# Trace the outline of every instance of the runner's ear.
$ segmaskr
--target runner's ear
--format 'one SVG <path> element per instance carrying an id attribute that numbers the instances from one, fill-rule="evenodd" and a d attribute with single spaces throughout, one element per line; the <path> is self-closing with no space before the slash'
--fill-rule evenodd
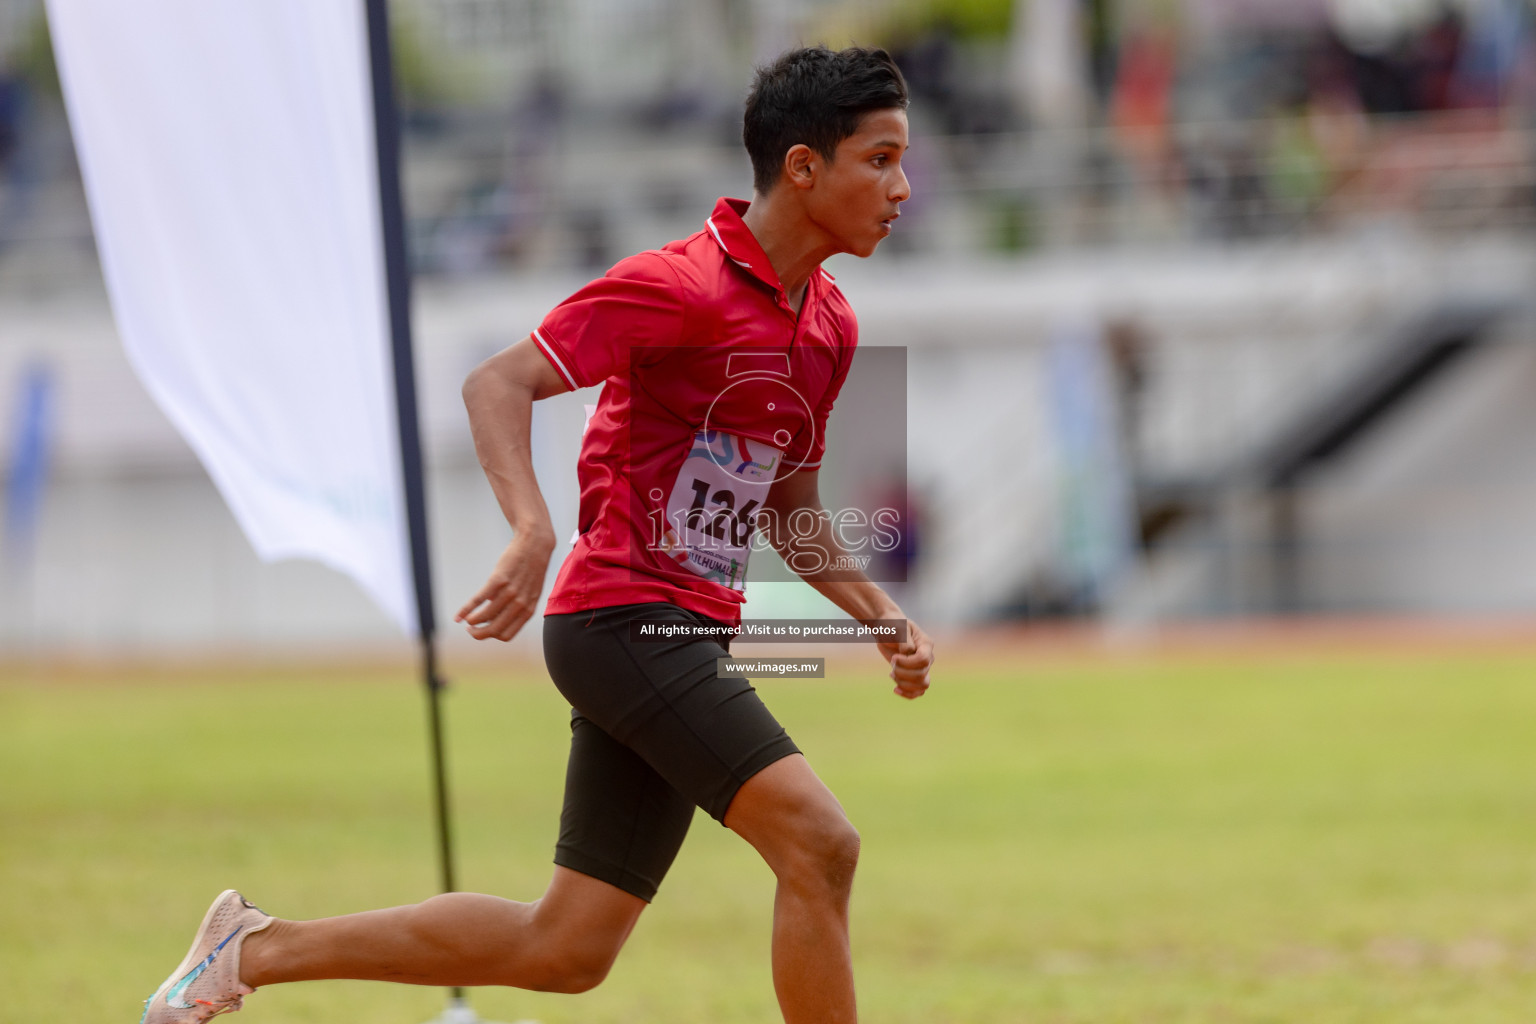
<path id="1" fill-rule="evenodd" d="M 810 188 L 814 183 L 818 165 L 818 155 L 805 144 L 796 144 L 786 152 L 784 160 L 784 173 L 794 187 L 801 189 Z"/>

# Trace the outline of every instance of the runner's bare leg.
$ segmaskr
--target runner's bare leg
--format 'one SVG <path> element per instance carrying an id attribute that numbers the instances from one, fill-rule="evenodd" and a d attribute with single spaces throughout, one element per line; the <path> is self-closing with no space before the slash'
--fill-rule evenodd
<path id="1" fill-rule="evenodd" d="M 539 901 L 521 903 L 481 894 L 449 893 L 412 905 L 311 921 L 277 920 L 244 942 L 240 966 L 241 980 L 256 989 L 271 983 L 325 979 L 379 980 L 437 986 L 501 985 L 541 991 L 580 992 L 596 986 L 604 978 L 646 905 L 645 901 L 597 879 L 557 866 L 549 889 Z"/>
<path id="2" fill-rule="evenodd" d="M 754 846 L 778 877 L 773 926 L 773 973 L 775 988 L 786 1024 L 855 1024 L 856 1009 L 848 925 L 849 899 L 860 839 L 833 795 L 811 769 L 803 756 L 796 754 L 775 762 L 741 786 L 723 821 Z"/>
<path id="3" fill-rule="evenodd" d="M 311 921 L 280 920 L 250 937 L 242 949 L 241 980 L 254 988 L 281 982 L 340 978 L 391 981 L 436 986 L 502 985 L 542 991 L 581 992 L 596 986 L 606 975 L 647 903 L 613 886 L 559 866 L 547 893 L 536 902 L 520 903 L 482 894 L 452 893 L 419 904 Z M 786 1024 L 855 1024 L 856 1014 L 848 929 L 848 904 L 860 840 L 834 797 L 799 754 L 777 761 L 742 785 L 724 821 L 758 850 L 778 878 L 773 924 L 773 973 L 775 988 Z"/>

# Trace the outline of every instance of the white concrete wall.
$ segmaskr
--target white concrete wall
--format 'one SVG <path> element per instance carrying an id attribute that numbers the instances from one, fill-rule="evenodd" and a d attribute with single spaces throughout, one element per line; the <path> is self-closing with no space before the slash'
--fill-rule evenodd
<path id="1" fill-rule="evenodd" d="M 909 476 L 928 501 L 927 557 L 905 597 L 933 620 L 974 621 L 1054 557 L 1059 514 L 1040 384 L 1043 343 L 1063 317 L 1133 317 L 1155 343 L 1145 455 L 1169 467 L 1199 467 L 1230 455 L 1315 383 L 1363 358 L 1389 324 L 1441 290 L 1509 289 L 1530 280 L 1536 259 L 1519 238 L 1450 249 L 1400 239 L 1388 245 L 1299 246 L 1221 253 L 1077 255 L 1028 262 L 960 265 L 891 260 L 837 260 L 832 267 L 858 310 L 865 344 L 908 346 Z M 6 297 L 0 314 L 0 460 L 9 453 L 14 381 L 26 360 L 42 355 L 55 365 L 60 384 L 54 472 L 31 568 L 5 567 L 0 644 L 61 653 L 257 648 L 406 646 L 350 582 L 317 565 L 259 565 L 186 447 L 144 394 L 122 356 L 103 297 Z M 1533 346 L 1517 341 L 1468 363 L 1423 402 L 1313 484 L 1305 520 L 1315 532 L 1302 568 L 1309 601 L 1321 608 L 1536 611 L 1536 491 L 1536 367 Z M 509 534 L 474 461 L 458 394 L 463 375 L 480 359 L 519 338 L 582 279 L 566 276 L 513 281 L 503 278 L 419 287 L 416 322 L 439 615 L 444 620 L 477 585 Z M 578 393 L 536 407 L 537 467 L 558 529 L 567 536 L 576 521 L 574 462 L 587 395 Z M 811 614 L 826 607 L 800 583 L 752 589 L 754 615 Z M 992 505 L 980 508 L 963 483 L 985 478 Z M 977 445 L 977 436 L 1007 438 L 1006 445 Z"/>
<path id="2" fill-rule="evenodd" d="M 1300 507 L 1304 534 L 1299 579 L 1305 607 L 1321 611 L 1406 611 L 1436 613 L 1536 614 L 1536 333 L 1528 327 L 1473 355 L 1432 385 L 1433 389 L 1307 485 Z"/>

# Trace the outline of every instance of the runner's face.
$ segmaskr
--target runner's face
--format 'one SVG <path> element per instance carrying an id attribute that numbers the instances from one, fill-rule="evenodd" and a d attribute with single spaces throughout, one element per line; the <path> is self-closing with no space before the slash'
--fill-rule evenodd
<path id="1" fill-rule="evenodd" d="M 881 240 L 890 234 L 900 203 L 910 197 L 910 187 L 900 164 L 908 146 L 907 112 L 896 107 L 866 113 L 857 131 L 837 145 L 835 160 L 825 164 L 813 192 L 809 209 L 813 220 L 836 240 L 841 250 L 863 257 L 871 255 Z"/>

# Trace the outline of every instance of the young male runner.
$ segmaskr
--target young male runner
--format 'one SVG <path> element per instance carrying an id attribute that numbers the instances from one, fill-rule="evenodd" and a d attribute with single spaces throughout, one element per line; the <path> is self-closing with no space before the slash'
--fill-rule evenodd
<path id="1" fill-rule="evenodd" d="M 725 643 L 692 637 L 645 643 L 632 630 L 640 623 L 704 627 L 738 624 L 750 535 L 759 526 L 802 577 L 860 622 L 906 618 L 886 594 L 862 575 L 828 568 L 839 547 L 816 490 L 825 424 L 857 344 L 853 312 L 820 264 L 833 253 L 872 254 L 910 193 L 900 162 L 907 147 L 906 84 L 884 50 L 814 48 L 789 52 L 759 71 L 746 107 L 743 137 L 755 170 L 753 201 L 720 200 L 699 234 L 625 260 L 552 311 L 533 334 L 477 367 L 463 388 L 479 457 L 515 535 L 487 582 L 456 615 L 476 638 L 510 640 L 534 614 L 556 536 L 532 471 L 529 437 L 531 402 L 571 389 L 604 385 L 582 444 L 579 536 L 545 608 L 544 643 L 549 674 L 573 707 L 571 749 L 553 880 L 542 897 L 528 904 L 472 893 L 449 893 L 409 906 L 306 922 L 272 919 L 231 890 L 216 899 L 184 961 L 148 1002 L 143 1024 L 197 1021 L 240 1007 L 243 996 L 266 984 L 313 979 L 376 979 L 439 986 L 501 985 L 578 993 L 601 982 L 677 853 L 697 805 L 752 844 L 777 876 L 772 945 L 774 985 L 786 1024 L 856 1020 L 846 913 L 860 839 L 840 806 L 744 678 L 716 674 Z M 927 687 L 933 644 L 909 621 L 907 641 L 880 645 L 900 697 L 917 698 Z"/>

